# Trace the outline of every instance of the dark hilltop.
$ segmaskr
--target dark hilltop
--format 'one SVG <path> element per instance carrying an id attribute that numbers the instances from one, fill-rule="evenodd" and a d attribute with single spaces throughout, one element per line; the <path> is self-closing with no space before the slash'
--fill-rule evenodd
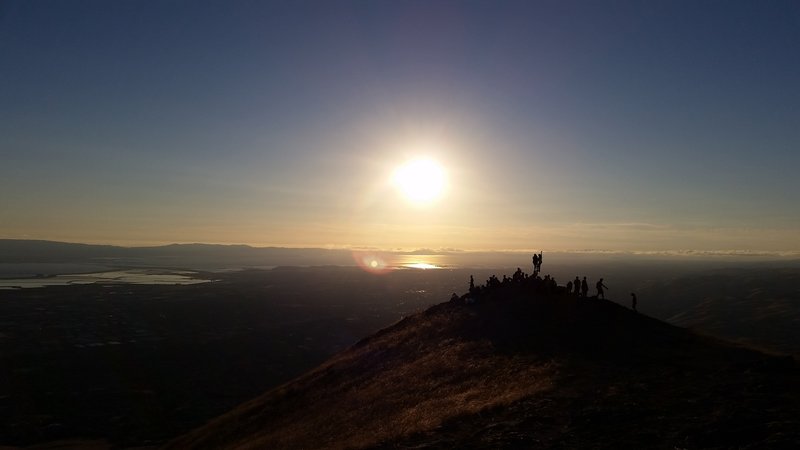
<path id="1" fill-rule="evenodd" d="M 496 279 L 403 320 L 370 336 L 311 371 L 252 400 L 166 445 L 168 449 L 411 448 L 800 448 L 800 371 L 793 357 L 765 353 L 698 334 L 642 315 L 608 300 L 573 295 L 564 289 L 525 276 L 500 282 Z"/>

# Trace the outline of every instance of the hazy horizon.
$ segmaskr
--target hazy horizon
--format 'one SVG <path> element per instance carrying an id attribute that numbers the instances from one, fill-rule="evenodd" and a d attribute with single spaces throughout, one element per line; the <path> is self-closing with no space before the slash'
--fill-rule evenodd
<path id="1" fill-rule="evenodd" d="M 531 273 L 531 251 L 464 251 L 456 249 L 417 249 L 413 251 L 376 249 L 257 247 L 244 245 L 186 244 L 139 247 L 106 246 L 45 241 L 0 240 L 0 276 L 6 287 L 83 282 L 85 277 L 75 278 L 71 275 L 96 274 L 99 281 L 108 277 L 103 272 L 119 272 L 121 276 L 143 281 L 166 274 L 183 279 L 182 269 L 209 273 L 248 269 L 269 269 L 277 267 L 316 267 L 323 266 L 358 267 L 369 273 L 382 275 L 398 269 L 463 269 L 490 270 L 497 274 L 510 274 L 517 268 Z M 571 252 L 540 250 L 544 256 L 544 274 L 551 274 L 561 279 L 574 273 L 583 273 L 624 279 L 641 277 L 667 279 L 676 274 L 728 268 L 792 268 L 800 266 L 800 255 L 792 252 L 772 253 L 738 252 L 641 252 L 587 251 Z M 156 277 L 138 275 L 153 269 Z M 64 275 L 59 281 L 41 278 Z M 29 282 L 18 283 L 13 280 L 32 278 Z"/>
<path id="2" fill-rule="evenodd" d="M 420 255 L 509 254 L 530 255 L 540 252 L 545 252 L 550 255 L 597 256 L 609 256 L 674 257 L 684 257 L 691 258 L 704 257 L 759 258 L 793 258 L 800 257 L 800 250 L 778 250 L 774 251 L 733 249 L 703 250 L 686 248 L 661 250 L 621 250 L 594 248 L 578 249 L 566 249 L 539 247 L 508 249 L 433 248 L 421 247 L 399 248 L 389 248 L 358 246 L 310 246 L 261 245 L 243 242 L 206 242 L 188 241 L 180 242 L 172 241 L 140 243 L 136 245 L 106 241 L 70 241 L 47 239 L 11 238 L 0 238 L 0 241 L 85 245 L 94 246 L 108 246 L 132 249 L 157 248 L 175 246 L 202 246 L 230 248 L 243 247 L 254 249 L 321 250 L 327 251 L 380 252 L 408 255 Z"/>

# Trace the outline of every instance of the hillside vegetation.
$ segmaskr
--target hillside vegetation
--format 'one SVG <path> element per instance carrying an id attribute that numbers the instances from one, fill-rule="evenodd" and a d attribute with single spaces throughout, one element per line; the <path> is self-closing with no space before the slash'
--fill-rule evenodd
<path id="1" fill-rule="evenodd" d="M 237 449 L 280 448 L 504 448 L 521 446 L 527 448 L 708 448 L 789 448 L 800 444 L 800 376 L 793 358 L 766 354 L 703 337 L 636 313 L 611 302 L 556 293 L 531 292 L 517 287 L 500 288 L 482 296 L 476 304 L 465 304 L 463 297 L 404 319 L 366 339 L 295 380 L 270 391 L 172 442 L 167 448 L 214 448 Z"/>

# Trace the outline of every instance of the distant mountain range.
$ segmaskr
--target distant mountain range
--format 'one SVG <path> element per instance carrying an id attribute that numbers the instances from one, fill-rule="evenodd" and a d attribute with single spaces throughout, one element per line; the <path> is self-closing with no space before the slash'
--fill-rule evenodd
<path id="1" fill-rule="evenodd" d="M 661 279 L 639 290 L 640 296 L 648 299 L 648 313 L 675 325 L 696 328 L 723 338 L 776 350 L 800 355 L 800 269 L 793 267 L 776 268 L 754 266 L 747 268 L 733 268 L 703 271 L 678 277 Z"/>
<path id="2" fill-rule="evenodd" d="M 253 247 L 245 245 L 185 244 L 175 244 L 147 247 L 126 247 L 107 245 L 97 245 L 36 240 L 20 240 L 0 239 L 0 263 L 88 263 L 160 266 L 178 266 L 182 268 L 212 268 L 232 265 L 237 266 L 320 265 L 331 264 L 350 265 L 354 264 L 350 251 L 312 248 Z"/>
<path id="3" fill-rule="evenodd" d="M 656 320 L 604 300 L 576 298 L 565 294 L 538 295 L 503 288 L 471 305 L 460 299 L 431 307 L 365 339 L 310 372 L 251 401 L 171 443 L 168 449 L 286 449 L 305 448 L 352 449 L 517 448 L 796 448 L 800 443 L 800 372 L 794 358 L 774 356 L 702 336 Z"/>

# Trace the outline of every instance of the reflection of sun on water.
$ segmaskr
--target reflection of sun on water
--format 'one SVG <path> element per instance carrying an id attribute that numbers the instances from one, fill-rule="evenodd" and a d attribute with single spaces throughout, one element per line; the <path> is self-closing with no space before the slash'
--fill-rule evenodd
<path id="1" fill-rule="evenodd" d="M 398 267 L 417 269 L 439 269 L 443 267 L 440 255 L 397 255 L 396 263 Z"/>
<path id="2" fill-rule="evenodd" d="M 417 263 L 413 263 L 405 264 L 403 267 L 418 269 L 439 269 L 440 267 L 433 264 L 421 262 L 415 262 Z"/>
<path id="3" fill-rule="evenodd" d="M 396 269 L 440 269 L 446 266 L 442 261 L 442 255 L 407 255 L 389 254 L 380 252 L 360 251 L 354 251 L 353 256 L 354 260 L 360 268 L 368 272 L 376 274 L 385 274 Z"/>

